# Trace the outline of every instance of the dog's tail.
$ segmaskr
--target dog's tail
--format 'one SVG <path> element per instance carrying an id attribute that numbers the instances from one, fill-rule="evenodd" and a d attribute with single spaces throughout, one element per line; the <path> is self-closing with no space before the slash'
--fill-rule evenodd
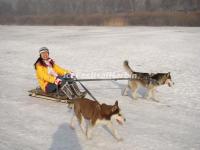
<path id="1" fill-rule="evenodd" d="M 129 63 L 126 59 L 123 63 L 123 66 L 126 71 L 126 72 L 131 75 L 136 71 L 133 71 L 129 65 Z"/>

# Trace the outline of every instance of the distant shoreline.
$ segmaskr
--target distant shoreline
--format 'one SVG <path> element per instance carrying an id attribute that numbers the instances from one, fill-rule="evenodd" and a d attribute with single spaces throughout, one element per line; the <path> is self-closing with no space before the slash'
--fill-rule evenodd
<path id="1" fill-rule="evenodd" d="M 103 14 L 99 13 L 93 14 L 83 14 L 79 15 L 71 14 L 65 15 L 61 14 L 51 15 L 20 15 L 22 16 L 16 15 L 17 16 L 9 15 L 0 15 L 0 24 L 3 25 L 74 25 L 83 26 L 87 25 L 104 26 L 133 26 L 138 25 L 153 26 L 200 26 L 200 11 L 194 11 L 184 12 L 180 11 L 172 12 L 149 12 L 146 11 L 142 12 L 121 13 L 113 14 Z"/>

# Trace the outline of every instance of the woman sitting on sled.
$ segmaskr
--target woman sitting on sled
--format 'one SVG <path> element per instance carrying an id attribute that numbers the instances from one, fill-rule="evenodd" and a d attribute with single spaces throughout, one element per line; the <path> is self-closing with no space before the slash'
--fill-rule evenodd
<path id="1" fill-rule="evenodd" d="M 34 65 L 35 67 L 37 79 L 41 88 L 43 92 L 50 93 L 57 92 L 62 96 L 66 95 L 68 99 L 72 99 L 76 97 L 84 97 L 86 93 L 80 91 L 77 85 L 73 80 L 74 77 L 75 79 L 75 74 L 69 70 L 64 69 L 58 66 L 49 56 L 49 51 L 47 47 L 41 47 L 39 51 L 40 56 L 39 57 L 35 63 Z"/>

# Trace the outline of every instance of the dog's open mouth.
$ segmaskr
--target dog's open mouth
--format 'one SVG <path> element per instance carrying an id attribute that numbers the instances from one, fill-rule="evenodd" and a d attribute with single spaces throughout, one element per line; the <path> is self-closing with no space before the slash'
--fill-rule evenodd
<path id="1" fill-rule="evenodd" d="M 167 79 L 165 82 L 165 84 L 166 84 L 170 87 L 172 87 L 173 83 L 174 84 L 171 80 Z"/>
<path id="2" fill-rule="evenodd" d="M 123 118 L 121 114 L 115 118 L 117 123 L 120 123 L 118 124 L 123 125 L 126 120 L 124 117 Z"/>
<path id="3" fill-rule="evenodd" d="M 117 119 L 115 120 L 121 125 L 123 125 L 123 122 Z"/>
<path id="4" fill-rule="evenodd" d="M 168 82 L 168 86 L 171 87 L 172 86 L 171 83 Z"/>

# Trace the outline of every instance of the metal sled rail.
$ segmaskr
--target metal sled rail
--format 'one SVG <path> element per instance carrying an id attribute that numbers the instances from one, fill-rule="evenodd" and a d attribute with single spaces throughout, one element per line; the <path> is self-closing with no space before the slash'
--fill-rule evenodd
<path id="1" fill-rule="evenodd" d="M 105 79 L 107 78 L 102 79 L 104 78 L 94 79 L 78 79 L 76 78 L 71 80 L 74 82 L 79 82 L 79 83 L 83 88 L 90 96 L 92 99 L 98 102 L 97 100 L 92 94 L 81 82 L 88 81 L 109 81 L 124 80 L 130 80 L 134 78 L 109 78 Z"/>
<path id="2" fill-rule="evenodd" d="M 72 81 L 78 81 L 82 82 L 87 81 L 104 81 L 115 80 L 113 81 L 120 80 L 131 80 L 134 78 L 109 78 L 105 79 L 107 78 L 102 79 L 104 78 L 100 78 L 98 79 L 75 79 Z"/>

